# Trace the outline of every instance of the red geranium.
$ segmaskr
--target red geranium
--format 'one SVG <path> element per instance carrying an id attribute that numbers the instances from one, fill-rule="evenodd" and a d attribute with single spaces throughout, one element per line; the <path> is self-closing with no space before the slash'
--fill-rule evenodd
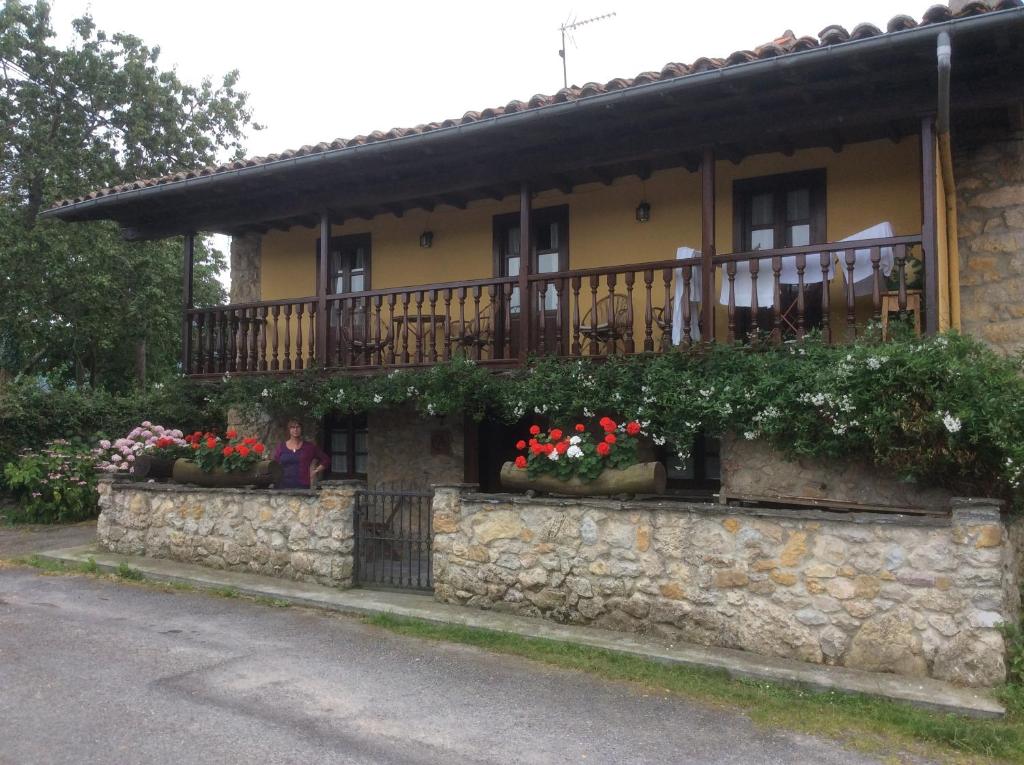
<path id="1" fill-rule="evenodd" d="M 243 439 L 243 444 L 248 446 L 252 446 L 257 443 L 257 439 L 253 437 L 247 437 Z"/>
<path id="2" fill-rule="evenodd" d="M 535 455 L 541 455 L 544 451 L 544 447 L 540 444 L 535 441 L 530 445 L 531 452 Z"/>
<path id="3" fill-rule="evenodd" d="M 549 437 L 554 441 L 559 441 L 562 439 L 563 433 L 560 429 L 556 428 L 549 431 Z"/>
<path id="4" fill-rule="evenodd" d="M 616 437 L 614 433 L 608 432 L 604 438 L 604 442 L 608 444 L 612 444 L 616 443 Z"/>
<path id="5" fill-rule="evenodd" d="M 262 455 L 265 450 L 265 446 L 261 443 L 256 443 L 253 447 L 253 451 L 258 455 Z"/>
<path id="6" fill-rule="evenodd" d="M 233 429 L 229 429 L 225 434 L 227 438 L 231 439 L 235 439 L 237 436 L 237 431 Z"/>
<path id="7" fill-rule="evenodd" d="M 525 469 L 527 466 L 527 461 L 526 456 L 520 455 L 515 458 L 515 466 L 520 469 Z"/>
<path id="8" fill-rule="evenodd" d="M 224 457 L 229 457 L 235 452 L 234 447 L 228 445 L 223 448 L 222 453 Z"/>
<path id="9" fill-rule="evenodd" d="M 217 444 L 215 438 L 209 435 L 206 440 L 206 444 L 207 448 L 211 449 L 215 448 Z"/>
<path id="10" fill-rule="evenodd" d="M 641 429 L 641 425 L 636 421 L 630 421 L 626 426 L 626 431 L 628 435 L 632 436 L 636 436 L 640 433 Z"/>
<path id="11" fill-rule="evenodd" d="M 545 454 L 550 455 L 555 449 L 555 444 L 548 443 L 543 445 L 543 449 Z"/>
<path id="12" fill-rule="evenodd" d="M 521 451 L 525 449 L 527 445 L 525 441 L 523 440 L 519 440 L 516 444 L 516 449 Z"/>
<path id="13" fill-rule="evenodd" d="M 559 455 L 564 455 L 568 449 L 570 445 L 567 441 L 561 441 L 556 444 L 555 448 Z"/>
<path id="14" fill-rule="evenodd" d="M 596 450 L 597 454 L 603 457 L 605 457 L 609 455 L 611 451 L 611 447 L 607 442 L 602 442 L 597 445 Z"/>
<path id="15" fill-rule="evenodd" d="M 248 457 L 250 453 L 249 447 L 243 444 L 243 445 L 238 446 L 237 450 L 239 455 L 243 458 Z"/>
<path id="16" fill-rule="evenodd" d="M 529 433 L 535 436 L 537 435 L 542 431 L 538 425 L 532 425 L 529 429 Z"/>
<path id="17" fill-rule="evenodd" d="M 577 423 L 575 427 L 576 432 L 581 433 L 585 431 L 586 430 L 585 426 L 581 423 Z"/>
<path id="18" fill-rule="evenodd" d="M 600 426 L 607 432 L 614 431 L 617 427 L 615 421 L 608 417 L 603 417 L 599 422 Z"/>
<path id="19" fill-rule="evenodd" d="M 200 444 L 197 442 L 192 442 L 190 447 L 194 450 L 198 450 L 200 448 Z"/>

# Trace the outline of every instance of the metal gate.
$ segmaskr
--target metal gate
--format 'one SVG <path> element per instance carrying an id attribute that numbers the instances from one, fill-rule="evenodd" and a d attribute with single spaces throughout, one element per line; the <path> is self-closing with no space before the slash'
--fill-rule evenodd
<path id="1" fill-rule="evenodd" d="M 378 488 L 357 491 L 355 507 L 355 559 L 354 570 L 355 584 L 360 585 L 432 591 L 432 492 L 428 490 L 401 488 Z"/>

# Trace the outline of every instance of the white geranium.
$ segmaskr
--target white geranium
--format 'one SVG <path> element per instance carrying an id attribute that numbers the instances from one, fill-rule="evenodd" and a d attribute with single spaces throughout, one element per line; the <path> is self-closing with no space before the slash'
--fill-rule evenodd
<path id="1" fill-rule="evenodd" d="M 961 430 L 962 424 L 960 419 L 952 415 L 948 411 L 943 414 L 942 420 L 945 427 L 949 433 L 954 434 Z"/>
<path id="2" fill-rule="evenodd" d="M 377 404 L 381 403 L 383 401 L 383 397 L 382 395 L 378 393 L 379 394 L 374 394 L 373 398 L 373 402 Z"/>
<path id="3" fill-rule="evenodd" d="M 568 448 L 566 452 L 566 456 L 571 459 L 578 459 L 583 457 L 584 453 L 582 449 L 577 445 L 573 444 Z"/>
<path id="4" fill-rule="evenodd" d="M 265 387 L 262 391 L 261 396 L 264 398 L 269 398 L 271 394 L 269 389 Z"/>
<path id="5" fill-rule="evenodd" d="M 552 461 L 558 461 L 560 456 L 557 450 L 553 450 L 548 456 L 548 459 Z"/>
<path id="6" fill-rule="evenodd" d="M 570 445 L 577 445 L 582 442 L 582 438 L 578 435 L 573 435 L 569 440 Z"/>

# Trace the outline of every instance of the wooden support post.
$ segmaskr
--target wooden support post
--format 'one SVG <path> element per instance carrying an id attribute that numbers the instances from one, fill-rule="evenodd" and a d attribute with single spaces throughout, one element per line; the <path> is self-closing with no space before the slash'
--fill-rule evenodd
<path id="1" fill-rule="evenodd" d="M 521 362 L 525 362 L 532 347 L 533 307 L 530 297 L 528 277 L 531 271 L 532 263 L 532 201 L 530 184 L 523 180 L 520 191 L 520 242 L 519 287 L 520 308 L 519 327 L 519 345 L 518 354 Z"/>
<path id="2" fill-rule="evenodd" d="M 939 321 L 939 270 L 937 246 L 937 238 L 936 147 L 933 115 L 922 118 L 921 129 L 922 206 L 922 236 L 924 279 L 925 314 L 924 323 L 924 335 L 933 335 L 938 331 Z"/>
<path id="3" fill-rule="evenodd" d="M 191 329 L 192 319 L 189 311 L 194 307 L 193 288 L 193 277 L 195 253 L 195 234 L 191 232 L 183 237 L 183 298 L 182 321 L 181 365 L 183 374 L 191 374 L 192 340 L 192 334 Z"/>
<path id="4" fill-rule="evenodd" d="M 318 298 L 316 320 L 315 362 L 322 368 L 328 367 L 328 310 L 327 297 L 329 290 L 331 224 L 329 212 L 325 210 L 320 213 L 319 271 L 318 278 Z"/>
<path id="5" fill-rule="evenodd" d="M 708 147 L 704 150 L 700 167 L 701 189 L 701 229 L 702 233 L 701 252 L 702 256 L 701 265 L 702 322 L 701 340 L 710 342 L 715 340 L 714 307 L 715 285 L 713 259 L 716 253 L 715 244 L 715 154 L 713 148 Z"/>

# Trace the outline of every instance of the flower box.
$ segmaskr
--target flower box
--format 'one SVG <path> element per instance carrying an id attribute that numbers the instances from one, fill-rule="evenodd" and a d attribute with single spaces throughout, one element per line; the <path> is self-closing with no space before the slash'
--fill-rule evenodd
<path id="1" fill-rule="evenodd" d="M 132 467 L 131 477 L 136 480 L 168 480 L 172 479 L 173 467 L 176 459 L 145 452 L 136 457 Z"/>
<path id="2" fill-rule="evenodd" d="M 271 460 L 259 460 L 246 469 L 227 471 L 220 467 L 216 467 L 208 471 L 203 470 L 197 463 L 184 459 L 179 459 L 174 462 L 172 476 L 175 483 L 192 484 L 204 487 L 227 488 L 250 486 L 265 488 L 280 482 L 282 469 L 279 463 Z"/>
<path id="3" fill-rule="evenodd" d="M 503 487 L 518 491 L 531 490 L 574 496 L 605 496 L 621 494 L 660 494 L 665 492 L 667 478 L 664 465 L 659 462 L 637 463 L 624 468 L 606 468 L 592 480 L 585 481 L 575 476 L 565 479 L 549 474 L 529 475 L 528 471 L 517 467 L 513 462 L 504 462 L 499 476 Z"/>

